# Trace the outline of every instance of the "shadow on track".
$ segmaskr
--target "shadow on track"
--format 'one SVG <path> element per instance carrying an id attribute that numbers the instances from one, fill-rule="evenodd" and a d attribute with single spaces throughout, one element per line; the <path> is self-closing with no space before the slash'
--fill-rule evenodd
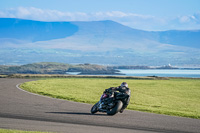
<path id="1" fill-rule="evenodd" d="M 60 114 L 66 114 L 79 115 L 94 115 L 105 116 L 109 116 L 106 114 L 93 114 L 89 113 L 77 112 L 44 112 L 47 113 Z"/>

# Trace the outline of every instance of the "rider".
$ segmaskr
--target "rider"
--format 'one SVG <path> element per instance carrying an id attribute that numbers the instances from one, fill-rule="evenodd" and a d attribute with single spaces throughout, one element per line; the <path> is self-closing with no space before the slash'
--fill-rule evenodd
<path id="1" fill-rule="evenodd" d="M 119 91 L 119 92 L 124 94 L 125 95 L 125 99 L 123 101 L 123 106 L 121 110 L 120 111 L 121 114 L 128 105 L 130 100 L 131 91 L 128 87 L 128 84 L 125 82 L 124 82 L 120 85 L 122 86 L 115 87 L 111 87 L 108 89 L 105 90 L 108 91 L 106 90 L 110 91 L 111 90 L 115 92 L 115 91 Z"/>

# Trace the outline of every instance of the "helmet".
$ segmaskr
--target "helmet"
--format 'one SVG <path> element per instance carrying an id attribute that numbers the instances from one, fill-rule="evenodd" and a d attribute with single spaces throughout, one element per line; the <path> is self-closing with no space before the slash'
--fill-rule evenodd
<path id="1" fill-rule="evenodd" d="M 128 84 L 125 82 L 124 81 L 121 85 L 121 87 L 128 87 Z"/>

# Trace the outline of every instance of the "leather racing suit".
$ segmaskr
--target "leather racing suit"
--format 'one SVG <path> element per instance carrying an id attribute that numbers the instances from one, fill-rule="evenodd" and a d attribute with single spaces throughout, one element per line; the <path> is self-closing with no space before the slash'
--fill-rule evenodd
<path id="1" fill-rule="evenodd" d="M 124 94 L 126 98 L 121 102 L 123 102 L 123 106 L 120 112 L 124 112 L 123 111 L 128 105 L 130 101 L 131 91 L 128 87 L 123 87 L 119 86 L 117 87 L 111 87 L 108 89 L 106 90 L 112 90 L 114 92 L 118 91 L 123 94 Z"/>

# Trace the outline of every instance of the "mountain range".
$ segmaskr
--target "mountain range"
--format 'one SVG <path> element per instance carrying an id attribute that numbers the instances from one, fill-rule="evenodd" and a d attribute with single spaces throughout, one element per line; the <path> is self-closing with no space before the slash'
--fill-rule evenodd
<path id="1" fill-rule="evenodd" d="M 87 63 L 113 65 L 154 65 L 152 66 L 171 64 L 177 66 L 200 66 L 200 30 L 184 30 L 154 31 L 147 31 L 131 28 L 110 20 L 101 21 L 77 22 L 46 22 L 13 18 L 0 18 L 0 64 L 24 64 L 36 62 L 51 62 L 74 63 Z"/>

